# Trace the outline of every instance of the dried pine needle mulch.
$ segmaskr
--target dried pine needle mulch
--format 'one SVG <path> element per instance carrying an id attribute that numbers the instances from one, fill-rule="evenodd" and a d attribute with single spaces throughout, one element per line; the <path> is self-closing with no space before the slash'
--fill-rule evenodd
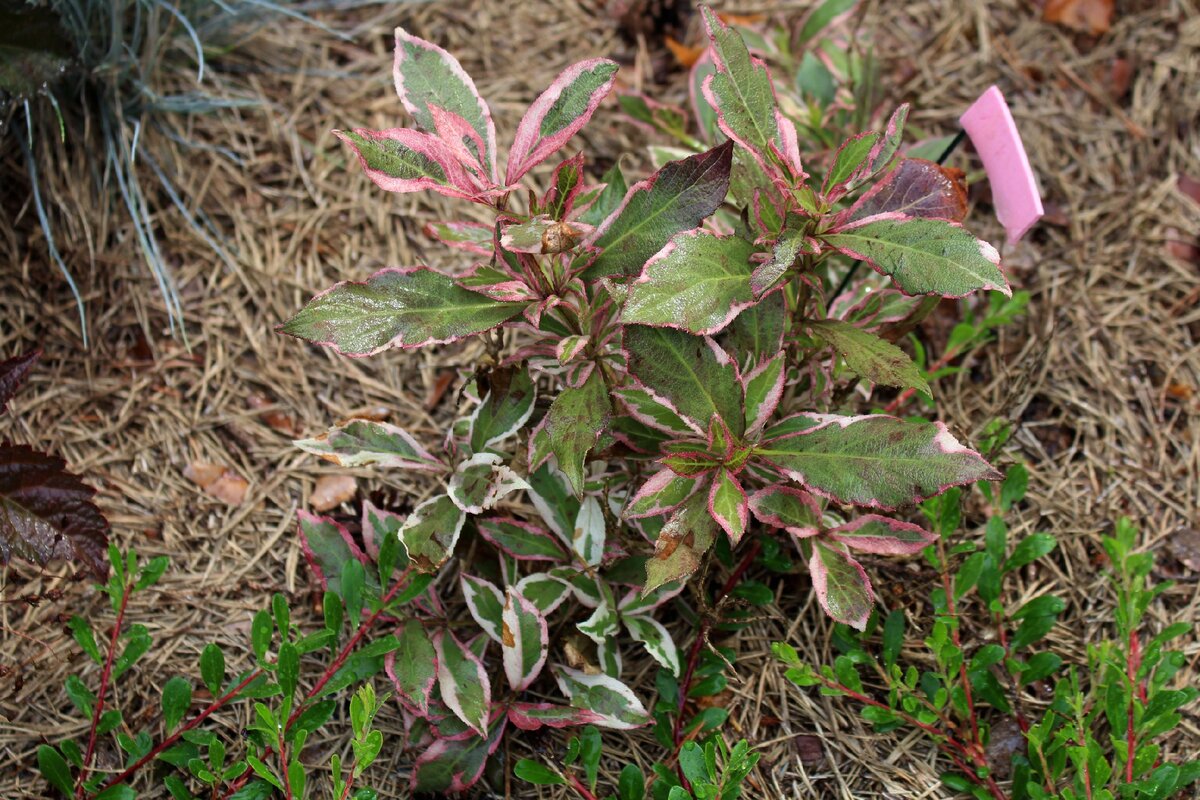
<path id="1" fill-rule="evenodd" d="M 160 684 L 173 674 L 195 674 L 199 648 L 216 639 L 232 658 L 244 654 L 251 614 L 281 590 L 302 610 L 316 597 L 299 552 L 293 521 L 325 467 L 296 452 L 249 399 L 258 394 L 305 435 L 351 414 L 385 407 L 393 421 L 432 437 L 451 410 L 452 396 L 430 413 L 424 403 L 442 374 L 473 362 L 470 346 L 360 361 L 343 359 L 274 334 L 272 328 L 318 289 L 389 265 L 452 262 L 419 232 L 430 218 L 461 218 L 465 207 L 427 196 L 384 196 L 350 167 L 330 128 L 404 124 L 388 78 L 390 28 L 401 23 L 456 53 L 492 104 L 503 141 L 524 107 L 563 66 L 582 57 L 617 54 L 630 64 L 625 80 L 646 85 L 663 64 L 659 42 L 622 40 L 598 2 L 475 3 L 377 8 L 332 21 L 355 34 L 349 44 L 296 22 L 273 24 L 215 67 L 229 91 L 259 95 L 263 106 L 188 121 L 188 136 L 234 150 L 241 164 L 144 140 L 182 185 L 189 203 L 210 213 L 238 255 L 232 267 L 222 263 L 171 214 L 157 220 L 184 297 L 190 348 L 164 335 L 166 317 L 152 281 L 129 246 L 102 249 L 89 270 L 86 231 L 121 221 L 89 219 L 86 199 L 69 208 L 74 233 L 60 243 L 85 290 L 95 345 L 83 352 L 69 294 L 50 265 L 28 203 L 6 195 L 0 227 L 0 353 L 40 344 L 47 355 L 0 425 L 0 436 L 58 450 L 96 485 L 119 544 L 173 559 L 164 581 L 133 604 L 129 620 L 147 625 L 157 645 L 114 691 L 134 726 L 155 718 Z M 1172 535 L 1200 520 L 1200 265 L 1167 256 L 1167 242 L 1200 230 L 1200 208 L 1175 190 L 1180 171 L 1200 178 L 1200 10 L 1194 0 L 1123 3 L 1112 31 L 1098 40 L 1046 25 L 1029 2 L 946 2 L 873 4 L 866 18 L 892 74 L 890 100 L 914 103 L 913 123 L 944 134 L 965 106 L 993 81 L 1006 91 L 1055 218 L 1004 254 L 1015 284 L 1033 292 L 1031 313 L 939 387 L 939 413 L 969 439 L 998 415 L 1020 425 L 1003 459 L 1026 461 L 1032 473 L 1029 499 L 1009 521 L 1015 534 L 1050 530 L 1060 541 L 1051 565 L 1023 574 L 1013 599 L 1053 590 L 1070 603 L 1051 641 L 1065 657 L 1079 660 L 1113 609 L 1101 575 L 1099 539 L 1119 514 L 1134 516 L 1165 577 L 1180 579 L 1151 612 L 1152 624 L 1197 619 L 1197 576 L 1168 555 Z M 729 698 L 729 737 L 747 737 L 763 755 L 745 796 L 756 798 L 943 798 L 932 747 L 909 732 L 874 735 L 848 703 L 790 687 L 768 652 L 771 640 L 788 640 L 813 664 L 829 661 L 831 628 L 814 604 L 806 577 L 784 579 L 767 617 L 727 640 L 740 652 Z M 106 627 L 109 611 L 84 583 L 16 565 L 0 581 L 5 600 L 61 587 L 66 597 L 57 603 L 0 605 L 0 798 L 46 797 L 31 756 L 39 743 L 87 733 L 60 689 L 72 672 L 95 684 L 97 672 L 63 632 L 63 614 L 82 613 Z M 245 505 L 225 507 L 182 476 L 193 460 L 225 464 L 250 484 Z M 599 167 L 643 140 L 609 107 L 579 139 Z M 879 562 L 872 567 L 889 601 L 921 614 L 928 589 L 915 563 Z M 660 751 L 647 733 L 605 735 L 607 776 L 632 760 L 647 768 Z M 405 796 L 408 756 L 387 750 L 370 775 L 383 796 Z M 433 488 L 422 483 L 388 483 L 363 471 L 359 494 L 382 490 L 409 505 Z M 1182 757 L 1200 752 L 1200 728 L 1194 708 L 1166 749 Z M 511 738 L 506 757 L 561 753 L 561 739 Z M 653 696 L 653 666 L 630 649 L 626 668 L 641 697 Z M 793 21 L 810 2 L 743 4 L 737 9 Z M 561 792 L 500 780 L 492 796 L 565 797 Z M 986 205 L 969 222 L 992 242 L 1003 238 Z M 345 740 L 323 737 L 307 760 L 322 765 Z M 1133 67 L 1127 92 L 1110 79 L 1114 58 Z M 1195 684 L 1200 649 L 1192 638 L 1183 681 Z M 1 154 L 3 186 L 16 186 L 12 152 Z M 59 165 L 49 178 L 66 193 L 70 165 Z M 231 739 L 247 721 L 223 715 Z M 968 637 L 989 636 L 975 620 L 965 620 Z M 115 767 L 115 753 L 101 748 L 100 769 Z M 384 733 L 398 730 L 397 715 L 379 720 Z"/>

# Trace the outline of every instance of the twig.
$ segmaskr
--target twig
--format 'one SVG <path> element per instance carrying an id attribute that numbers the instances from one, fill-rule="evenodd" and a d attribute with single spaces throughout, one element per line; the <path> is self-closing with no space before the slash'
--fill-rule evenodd
<path id="1" fill-rule="evenodd" d="M 84 785 L 95 750 L 97 738 L 97 727 L 101 717 L 110 680 L 119 637 L 131 591 L 131 586 L 127 583 L 122 589 L 122 594 L 111 636 L 108 650 L 90 726 L 88 741 L 76 788 L 76 798 L 83 798 L 85 791 Z"/>

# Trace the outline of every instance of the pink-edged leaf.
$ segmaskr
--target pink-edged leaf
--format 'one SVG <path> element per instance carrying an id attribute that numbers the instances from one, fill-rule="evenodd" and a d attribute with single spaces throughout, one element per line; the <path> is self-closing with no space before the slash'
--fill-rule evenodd
<path id="1" fill-rule="evenodd" d="M 593 712 L 602 719 L 594 724 L 603 727 L 622 730 L 627 730 L 645 726 L 649 721 L 649 715 L 644 706 L 628 686 L 605 674 L 591 675 L 563 666 L 556 666 L 553 671 L 561 689 L 570 700 L 572 706 Z"/>
<path id="2" fill-rule="evenodd" d="M 602 716 L 585 709 L 546 703 L 527 703 L 515 702 L 508 707 L 508 719 L 516 727 L 523 730 L 532 731 L 545 727 L 558 729 L 586 725 L 602 724 L 604 720 Z"/>
<path id="3" fill-rule="evenodd" d="M 316 515 L 302 509 L 297 512 L 301 546 L 311 570 L 324 590 L 340 596 L 342 591 L 341 581 L 345 566 L 350 560 L 357 560 L 365 566 L 370 563 L 367 557 L 357 545 L 346 527 L 332 519 Z M 375 569 L 365 569 L 364 574 L 364 585 L 363 592 L 365 597 L 378 597 L 380 589 Z"/>
<path id="4" fill-rule="evenodd" d="M 699 567 L 701 558 L 714 543 L 718 526 L 708 510 L 706 493 L 697 492 L 674 512 L 658 534 L 653 555 L 646 563 L 646 581 L 641 593 L 646 596 L 665 584 L 682 580 L 692 574 Z"/>
<path id="5" fill-rule="evenodd" d="M 414 36 L 398 27 L 395 31 L 395 50 L 393 74 L 397 94 L 406 109 L 423 129 L 431 133 L 438 130 L 433 108 L 442 109 L 463 119 L 483 145 L 482 151 L 475 154 L 493 182 L 496 182 L 496 136 L 490 110 L 478 92 L 473 81 L 453 56 L 439 46 Z"/>
<path id="6" fill-rule="evenodd" d="M 456 716 L 482 736 L 486 736 L 486 726 L 490 704 L 491 691 L 487 673 L 481 661 L 449 631 L 440 630 L 433 633 L 432 640 L 437 660 L 437 678 L 443 700 Z"/>
<path id="7" fill-rule="evenodd" d="M 916 503 L 952 487 L 982 480 L 997 480 L 1002 476 L 977 453 L 960 444 L 941 422 L 912 422 L 882 415 L 847 417 L 806 414 L 797 416 L 800 423 L 812 426 L 765 441 L 755 449 L 755 456 L 768 462 L 815 493 L 848 504 L 887 509 Z"/>
<path id="8" fill-rule="evenodd" d="M 821 510 L 815 498 L 807 492 L 784 484 L 776 484 L 760 489 L 749 498 L 750 509 L 756 518 L 765 524 L 784 529 L 801 538 L 815 535 L 819 532 L 822 517 Z"/>
<path id="9" fill-rule="evenodd" d="M 481 255 L 490 256 L 493 252 L 493 241 L 494 231 L 493 226 L 474 222 L 438 221 L 425 224 L 423 229 L 426 234 L 448 246 Z"/>
<path id="10" fill-rule="evenodd" d="M 841 547 L 825 545 L 819 538 L 813 541 L 813 552 L 809 565 L 812 580 L 821 608 L 834 620 L 851 626 L 864 631 L 874 605 L 874 596 L 870 581 L 863 567 Z"/>
<path id="11" fill-rule="evenodd" d="M 523 279 L 514 276 L 507 271 L 485 263 L 478 263 L 458 278 L 456 284 L 462 288 L 486 297 L 493 301 L 501 303 L 516 303 L 522 305 L 526 313 L 537 303 L 539 298 Z"/>
<path id="12" fill-rule="evenodd" d="M 411 790 L 418 794 L 455 794 L 467 791 L 478 782 L 482 775 L 489 755 L 499 746 L 508 720 L 501 710 L 499 718 L 494 715 L 486 737 L 474 736 L 456 739 L 436 739 L 417 759 L 411 778 Z"/>
<path id="13" fill-rule="evenodd" d="M 899 213 L 905 216 L 948 220 L 961 223 L 967 215 L 968 201 L 963 173 L 959 170 L 943 167 L 931 161 L 917 158 L 906 158 L 882 180 L 873 186 L 852 205 L 847 214 L 848 222 L 888 213 Z"/>
<path id="14" fill-rule="evenodd" d="M 778 175 L 781 171 L 773 164 L 772 151 L 789 152 L 793 147 L 780 135 L 775 96 L 769 71 L 763 62 L 751 56 L 741 36 L 723 22 L 711 9 L 704 7 L 702 11 L 706 30 L 711 43 L 710 51 L 716 71 L 704 79 L 702 89 L 705 98 L 717 113 L 717 124 L 724 133 L 748 151 L 768 175 Z"/>
<path id="15" fill-rule="evenodd" d="M 737 236 L 717 236 L 702 229 L 677 234 L 645 264 L 640 276 L 632 283 L 622 311 L 623 322 L 679 328 L 695 334 L 714 334 L 724 328 L 742 310 L 754 304 L 755 299 L 750 286 L 750 258 L 755 252 L 755 245 Z"/>
<path id="16" fill-rule="evenodd" d="M 550 187 L 542 198 L 541 205 L 542 211 L 557 220 L 563 220 L 571 215 L 577 199 L 584 187 L 584 156 L 582 152 L 563 161 L 556 167 L 551 179 Z M 600 194 L 600 186 L 593 191 L 594 197 Z M 591 231 L 593 226 L 587 225 L 587 232 Z"/>
<path id="17" fill-rule="evenodd" d="M 527 171 L 564 146 L 568 140 L 586 124 L 600 103 L 611 89 L 619 65 L 609 59 L 597 58 L 577 63 L 560 73 L 548 89 L 537 98 L 522 118 L 509 154 L 505 183 L 511 186 L 517 182 Z"/>
<path id="18" fill-rule="evenodd" d="M 681 477 L 688 478 L 697 478 L 704 475 L 721 466 L 721 460 L 706 451 L 700 450 L 675 450 L 659 459 L 657 462 Z"/>
<path id="19" fill-rule="evenodd" d="M 909 106 L 905 104 L 899 107 L 890 119 L 884 132 L 866 132 L 850 138 L 843 143 L 835 155 L 833 164 L 822 186 L 822 192 L 828 202 L 835 202 L 887 167 L 898 151 Z"/>
<path id="20" fill-rule="evenodd" d="M 904 128 L 910 109 L 909 104 L 902 104 L 893 113 L 879 140 L 868 155 L 867 164 L 867 170 L 870 175 L 876 175 L 885 170 L 899 151 L 902 141 Z"/>
<path id="21" fill-rule="evenodd" d="M 515 585 L 516 590 L 539 610 L 544 615 L 549 615 L 563 602 L 572 591 L 571 584 L 560 578 L 547 573 L 532 573 L 521 578 Z"/>
<path id="22" fill-rule="evenodd" d="M 877 335 L 852 324 L 838 320 L 828 319 L 807 322 L 808 329 L 843 357 L 847 366 L 856 374 L 874 383 L 918 391 L 927 395 L 931 394 L 930 387 L 913 359 L 896 345 Z"/>
<path id="23" fill-rule="evenodd" d="M 334 131 L 335 135 L 349 146 L 358 158 L 367 176 L 379 187 L 389 192 L 406 193 L 429 190 L 451 197 L 470 199 L 483 195 L 485 188 L 461 163 L 451 148 L 435 136 L 410 129 L 397 128 L 378 131 L 359 129 L 348 131 Z"/>
<path id="24" fill-rule="evenodd" d="M 937 539 L 936 534 L 917 525 L 877 515 L 864 515 L 844 525 L 832 529 L 826 533 L 830 538 L 858 551 L 882 555 L 910 555 L 921 551 Z"/>
<path id="25" fill-rule="evenodd" d="M 0 362 L 0 413 L 4 413 L 8 402 L 26 378 L 33 365 L 40 356 L 42 352 L 40 348 L 35 348 L 27 352 Z"/>
<path id="26" fill-rule="evenodd" d="M 422 502 L 411 512 L 397 535 L 418 572 L 434 573 L 452 554 L 465 521 L 465 514 L 448 495 L 438 495 Z"/>
<path id="27" fill-rule="evenodd" d="M 589 280 L 609 276 L 632 276 L 640 273 L 647 260 L 666 245 L 676 233 L 695 229 L 721 206 L 728 193 L 733 150 L 733 142 L 726 142 L 708 151 L 668 163 L 648 178 L 633 185 L 622 202 L 585 243 L 601 251 L 583 275 Z"/>
<path id="28" fill-rule="evenodd" d="M 739 542 L 747 527 L 749 510 L 747 496 L 738 479 L 726 469 L 722 469 L 714 476 L 708 497 L 709 512 L 735 545 Z"/>
<path id="29" fill-rule="evenodd" d="M 1011 290 L 1000 266 L 1000 255 L 990 244 L 978 239 L 960 226 L 944 220 L 906 217 L 898 214 L 885 214 L 856 221 L 834 229 L 821 237 L 825 243 L 847 256 L 864 260 L 879 273 L 891 277 L 903 292 L 910 295 L 927 294 L 949 297 L 961 297 L 980 289 L 993 289 L 1011 297 Z"/>
<path id="30" fill-rule="evenodd" d="M 455 341 L 493 328 L 519 314 L 525 304 L 500 302 L 458 286 L 452 278 L 423 267 L 409 269 L 386 268 L 374 274 L 364 283 L 342 282 L 314 297 L 303 309 L 276 330 L 353 357 L 369 356 L 395 347 L 408 348 Z"/>
<path id="31" fill-rule="evenodd" d="M 477 185 L 490 188 L 491 181 L 488 169 L 484 165 L 479 155 L 487 150 L 478 133 L 467 121 L 457 114 L 435 106 L 430 106 L 436 130 L 436 136 L 445 144 L 458 160 L 475 178 Z"/>
<path id="32" fill-rule="evenodd" d="M 744 389 L 745 422 L 748 435 L 759 433 L 765 428 L 766 423 L 775 412 L 782 396 L 786 375 L 786 354 L 782 351 L 774 357 L 763 362 L 748 374 L 741 378 Z"/>
<path id="33" fill-rule="evenodd" d="M 351 419 L 313 438 L 294 441 L 294 445 L 300 449 L 343 467 L 357 467 L 370 466 L 439 472 L 447 470 L 447 465 L 422 446 L 406 430 L 390 424 L 367 419 Z"/>
<path id="34" fill-rule="evenodd" d="M 503 611 L 505 600 L 504 595 L 491 581 L 464 573 L 460 573 L 460 586 L 469 612 L 484 633 L 498 643 L 502 643 Z"/>
<path id="35" fill-rule="evenodd" d="M 572 335 L 562 338 L 555 346 L 555 354 L 560 364 L 565 365 L 575 360 L 591 342 L 591 337 L 588 335 Z"/>
<path id="36" fill-rule="evenodd" d="M 494 507 L 502 498 L 515 491 L 528 488 L 528 484 L 513 470 L 505 464 L 499 455 L 485 452 L 476 454 L 460 464 L 448 481 L 447 492 L 452 501 L 463 511 L 469 514 L 479 514 Z"/>
<path id="37" fill-rule="evenodd" d="M 701 481 L 695 477 L 680 476 L 670 468 L 662 468 L 648 479 L 629 500 L 622 514 L 626 518 L 633 519 L 661 515 L 673 510 L 687 500 L 696 491 Z"/>
<path id="38" fill-rule="evenodd" d="M 110 571 L 107 553 L 109 523 L 92 500 L 95 491 L 66 469 L 66 462 L 59 457 L 39 452 L 23 445 L 0 443 L 0 564 L 7 564 L 13 556 L 44 566 L 51 560 L 61 559 L 75 561 L 84 565 L 99 579 L 104 580 Z M 19 361 L 11 368 L 9 376 L 16 376 L 23 368 Z M 20 376 L 11 378 L 9 388 L 15 388 Z"/>
<path id="39" fill-rule="evenodd" d="M 401 702 L 416 713 L 425 716 L 429 714 L 429 702 L 437 677 L 437 660 L 435 650 L 422 624 L 415 619 L 402 624 L 395 635 L 401 646 L 388 654 L 385 661 L 385 670 L 394 687 Z"/>
<path id="40" fill-rule="evenodd" d="M 569 387 L 560 392 L 551 405 L 546 418 L 546 428 L 551 448 L 576 495 L 583 494 L 585 459 L 600 437 L 609 427 L 612 415 L 611 402 L 603 375 L 597 370 L 578 388 Z"/>
<path id="41" fill-rule="evenodd" d="M 566 559 L 566 555 L 555 537 L 548 531 L 534 524 L 506 517 L 497 517 L 477 520 L 477 528 L 482 536 L 503 552 L 518 560 L 562 562 Z"/>
<path id="42" fill-rule="evenodd" d="M 504 226 L 500 244 L 507 251 L 534 254 L 553 254 L 565 252 L 575 248 L 583 238 L 592 232 L 592 228 L 581 223 L 560 221 L 547 214 L 541 214 L 525 222 Z"/>
<path id="43" fill-rule="evenodd" d="M 699 426 L 684 420 L 670 404 L 643 389 L 628 387 L 614 390 L 613 395 L 619 399 L 628 415 L 644 425 L 664 433 L 673 434 L 701 433 Z"/>
<path id="44" fill-rule="evenodd" d="M 689 99 L 697 128 L 701 134 L 701 138 L 706 141 L 716 140 L 720 131 L 717 119 L 717 112 L 704 95 L 703 86 L 709 76 L 716 72 L 710 49 L 706 49 L 699 59 L 693 64 L 688 80 Z"/>
<path id="45" fill-rule="evenodd" d="M 367 557 L 372 561 L 377 561 L 382 546 L 386 538 L 393 535 L 397 536 L 407 518 L 403 515 L 375 507 L 369 500 L 364 500 L 361 521 L 362 538 Z"/>
<path id="46" fill-rule="evenodd" d="M 538 676 L 548 656 L 549 638 L 546 620 L 538 608 L 512 587 L 508 587 L 502 614 L 502 647 L 504 668 L 510 687 L 515 691 L 524 691 Z"/>

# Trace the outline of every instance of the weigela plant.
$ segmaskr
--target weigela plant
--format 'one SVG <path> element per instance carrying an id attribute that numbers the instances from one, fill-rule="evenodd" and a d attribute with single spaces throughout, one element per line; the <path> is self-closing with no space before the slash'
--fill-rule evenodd
<path id="1" fill-rule="evenodd" d="M 479 256 L 473 268 L 452 275 L 422 266 L 384 269 L 362 282 L 340 283 L 314 298 L 280 330 L 354 358 L 484 336 L 496 363 L 463 391 L 466 405 L 441 442 L 421 440 L 386 422 L 354 419 L 298 446 L 338 464 L 422 471 L 440 477 L 444 488 L 404 516 L 366 504 L 358 534 L 336 520 L 303 514 L 301 530 L 309 563 L 355 619 L 360 611 L 395 619 L 399 643 L 386 665 L 406 715 L 408 746 L 421 748 L 413 781 L 418 790 L 459 790 L 476 781 L 505 729 L 593 725 L 624 729 L 648 723 L 647 709 L 621 679 L 621 647 L 632 638 L 674 676 L 682 671 L 678 652 L 659 616 L 724 537 L 733 548 L 747 536 L 790 536 L 806 558 L 820 604 L 833 619 L 863 628 L 874 606 L 870 580 L 854 554 L 912 554 L 934 541 L 934 534 L 904 519 L 906 509 L 953 486 L 999 477 L 980 455 L 961 444 L 942 423 L 838 413 L 858 380 L 929 394 L 922 372 L 894 342 L 940 299 L 988 289 L 1010 294 L 996 250 L 961 227 L 966 205 L 956 184 L 933 163 L 899 156 L 907 107 L 897 110 L 884 129 L 845 140 L 822 175 L 809 176 L 799 152 L 795 121 L 776 104 L 770 75 L 735 32 L 705 9 L 712 67 L 700 90 L 724 141 L 627 186 L 618 167 L 591 184 L 582 152 L 560 160 L 540 192 L 527 187 L 529 171 L 561 151 L 611 91 L 618 65 L 606 59 L 586 60 L 564 71 L 524 114 L 501 166 L 492 114 L 457 61 L 442 48 L 397 30 L 394 74 L 398 95 L 418 127 L 338 132 L 373 181 L 388 192 L 432 191 L 487 208 L 495 222 L 433 221 L 426 230 L 444 244 Z M 836 299 L 828 296 L 855 258 L 877 272 Z M 459 591 L 478 627 L 465 628 L 449 617 L 444 602 Z M 540 678 L 548 661 L 562 696 L 548 702 Z M 551 654 L 549 630 L 577 629 Z"/>

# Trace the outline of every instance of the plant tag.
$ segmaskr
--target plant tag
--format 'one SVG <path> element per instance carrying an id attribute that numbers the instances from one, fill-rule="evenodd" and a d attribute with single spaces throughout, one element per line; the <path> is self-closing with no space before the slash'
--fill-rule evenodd
<path id="1" fill-rule="evenodd" d="M 981 158 L 992 186 L 993 201 L 998 219 L 1005 228 L 1009 246 L 1015 243 L 1042 217 L 1044 210 L 1036 181 L 1014 120 L 1001 91 L 993 85 L 979 97 L 960 118 L 960 122 L 970 138 Z"/>

